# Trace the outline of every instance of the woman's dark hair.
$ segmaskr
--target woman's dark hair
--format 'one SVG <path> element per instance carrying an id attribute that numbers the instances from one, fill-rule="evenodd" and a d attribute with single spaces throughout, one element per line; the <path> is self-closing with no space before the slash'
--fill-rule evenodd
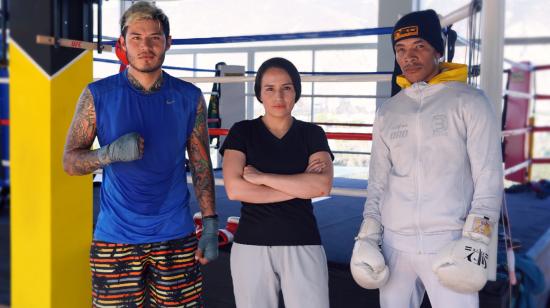
<path id="1" fill-rule="evenodd" d="M 256 98 L 261 102 L 261 84 L 263 76 L 268 69 L 273 68 L 279 68 L 287 72 L 291 79 L 294 87 L 295 93 L 295 102 L 297 102 L 301 95 L 301 80 L 300 75 L 297 69 L 289 60 L 280 57 L 277 57 L 264 61 L 260 67 L 257 72 L 255 80 L 254 89 Z"/>

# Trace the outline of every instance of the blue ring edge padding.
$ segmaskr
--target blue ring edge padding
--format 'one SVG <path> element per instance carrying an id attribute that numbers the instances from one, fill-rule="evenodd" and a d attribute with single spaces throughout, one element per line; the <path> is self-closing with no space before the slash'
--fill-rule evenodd
<path id="1" fill-rule="evenodd" d="M 392 72 L 300 72 L 300 74 L 305 75 L 364 75 L 385 74 L 392 74 Z M 183 67 L 167 66 L 162 66 L 163 69 L 180 70 L 186 71 L 205 72 L 211 72 L 215 74 L 216 70 L 210 69 L 203 69 Z M 121 64 L 120 61 L 116 60 L 97 58 L 93 58 L 93 61 L 100 62 L 116 64 Z M 246 71 L 245 74 L 256 74 L 256 71 Z"/>
<path id="2" fill-rule="evenodd" d="M 172 45 L 188 45 L 211 44 L 234 43 L 254 42 L 263 41 L 293 40 L 304 39 L 317 39 L 336 38 L 360 36 L 381 35 L 391 34 L 393 27 L 382 27 L 380 28 L 372 28 L 348 30 L 323 31 L 319 32 L 307 32 L 284 34 L 273 34 L 259 35 L 237 36 L 201 38 L 179 39 L 172 39 Z M 103 44 L 115 46 L 116 41 L 105 41 Z"/>

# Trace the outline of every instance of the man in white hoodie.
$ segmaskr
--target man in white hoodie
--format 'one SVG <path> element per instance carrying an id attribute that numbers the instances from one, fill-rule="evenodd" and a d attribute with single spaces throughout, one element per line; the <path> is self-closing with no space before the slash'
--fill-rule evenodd
<path id="1" fill-rule="evenodd" d="M 380 289 L 380 307 L 419 307 L 426 290 L 433 307 L 479 307 L 478 292 L 487 282 L 488 247 L 493 229 L 497 228 L 503 187 L 500 140 L 500 132 L 494 110 L 483 92 L 466 84 L 467 65 L 440 62 L 444 50 L 439 19 L 433 9 L 407 14 L 396 23 L 392 36 L 397 68 L 403 73 L 395 79 L 401 90 L 378 108 L 374 126 L 367 199 L 363 215 L 364 219 L 357 236 L 351 261 L 351 271 L 356 282 L 364 288 Z"/>

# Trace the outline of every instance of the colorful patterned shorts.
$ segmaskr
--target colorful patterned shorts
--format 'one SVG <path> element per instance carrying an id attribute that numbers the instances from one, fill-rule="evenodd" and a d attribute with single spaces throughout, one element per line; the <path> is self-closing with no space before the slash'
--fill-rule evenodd
<path id="1" fill-rule="evenodd" d="M 92 283 L 93 307 L 202 307 L 202 275 L 195 257 L 195 251 L 197 247 L 197 240 L 194 233 L 184 238 L 162 242 L 146 244 L 121 244 L 93 241 L 90 253 L 90 263 L 92 275 Z"/>

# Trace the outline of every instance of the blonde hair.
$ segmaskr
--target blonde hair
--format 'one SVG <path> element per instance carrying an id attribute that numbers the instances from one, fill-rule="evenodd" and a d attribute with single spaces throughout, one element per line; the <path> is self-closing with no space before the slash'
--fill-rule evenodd
<path id="1" fill-rule="evenodd" d="M 165 37 L 168 37 L 170 33 L 170 28 L 168 18 L 161 9 L 148 2 L 144 1 L 139 1 L 134 4 L 125 11 L 120 20 L 121 35 L 125 37 L 128 25 L 135 21 L 140 20 L 154 20 L 159 21 L 162 27 Z"/>

